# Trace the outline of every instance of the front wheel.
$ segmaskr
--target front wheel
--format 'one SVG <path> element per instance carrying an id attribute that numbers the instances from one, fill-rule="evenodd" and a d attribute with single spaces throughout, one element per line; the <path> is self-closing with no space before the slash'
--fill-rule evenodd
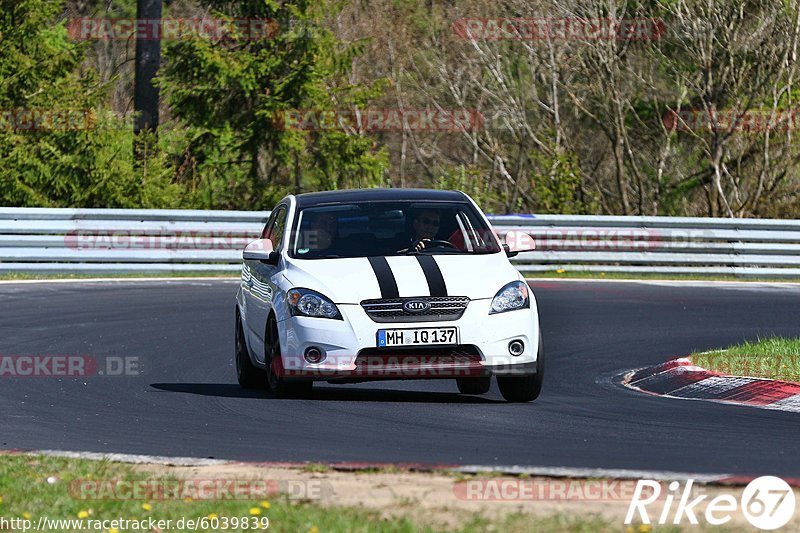
<path id="1" fill-rule="evenodd" d="M 244 335 L 241 319 L 237 310 L 236 316 L 235 335 L 235 354 L 234 356 L 238 383 L 244 388 L 251 389 L 262 388 L 264 380 L 264 372 L 253 364 L 250 359 Z"/>
<path id="2" fill-rule="evenodd" d="M 510 402 L 529 402 L 537 399 L 541 392 L 544 369 L 544 352 L 541 331 L 540 332 L 536 367 L 537 371 L 535 374 L 517 377 L 509 376 L 498 376 L 497 381 L 502 397 Z"/>
<path id="3" fill-rule="evenodd" d="M 268 318 L 266 341 L 267 389 L 275 398 L 284 398 L 301 397 L 307 395 L 311 392 L 313 385 L 313 381 L 309 380 L 297 381 L 287 381 L 283 374 L 283 367 L 281 357 L 281 352 L 278 328 L 276 318 L 272 315 Z"/>

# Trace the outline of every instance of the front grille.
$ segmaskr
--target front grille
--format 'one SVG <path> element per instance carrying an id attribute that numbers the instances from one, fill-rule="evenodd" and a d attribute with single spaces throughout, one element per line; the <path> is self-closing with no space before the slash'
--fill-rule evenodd
<path id="1" fill-rule="evenodd" d="M 464 345 L 446 346 L 413 346 L 391 347 L 373 347 L 365 348 L 359 351 L 356 360 L 356 365 L 359 365 L 364 358 L 376 356 L 381 357 L 395 357 L 406 358 L 410 357 L 423 358 L 449 357 L 455 360 L 472 361 L 478 361 L 482 360 L 481 351 L 474 345 Z"/>
<path id="2" fill-rule="evenodd" d="M 485 376 L 485 371 L 481 363 L 483 357 L 475 345 L 459 345 L 446 347 L 413 347 L 367 348 L 360 350 L 355 361 L 356 367 L 353 374 L 360 377 L 379 378 L 443 378 L 477 376 Z"/>
<path id="3" fill-rule="evenodd" d="M 365 300 L 361 302 L 361 306 L 372 320 L 379 323 L 445 321 L 456 320 L 461 317 L 470 301 L 469 297 L 446 296 L 448 297 L 422 297 L 394 298 Z M 430 308 L 421 312 L 411 312 L 404 309 L 404 303 L 411 300 L 420 300 L 428 303 Z"/>

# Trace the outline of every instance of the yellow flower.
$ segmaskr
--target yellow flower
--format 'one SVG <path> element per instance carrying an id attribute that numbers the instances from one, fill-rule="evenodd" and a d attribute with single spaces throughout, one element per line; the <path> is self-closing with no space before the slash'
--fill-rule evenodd
<path id="1" fill-rule="evenodd" d="M 80 510 L 78 514 L 78 518 L 83 519 L 84 519 L 88 518 L 89 514 L 88 511 L 84 510 Z"/>
<path id="2" fill-rule="evenodd" d="M 651 531 L 651 529 L 649 525 L 647 525 L 643 524 L 639 526 L 638 531 L 641 533 L 647 533 Z"/>
<path id="3" fill-rule="evenodd" d="M 212 513 L 207 516 L 207 517 L 210 521 L 211 520 L 218 518 L 218 515 L 216 513 Z"/>
<path id="4" fill-rule="evenodd" d="M 152 505 L 148 503 L 144 503 L 143 505 L 142 503 L 142 509 L 149 512 L 150 511 L 152 510 Z"/>
<path id="5" fill-rule="evenodd" d="M 31 514 L 27 512 L 23 512 L 22 515 L 23 518 L 27 520 L 30 520 L 31 518 Z"/>
<path id="6" fill-rule="evenodd" d="M 249 514 L 252 515 L 259 515 L 261 514 L 261 510 L 257 507 L 253 507 L 249 509 Z"/>
<path id="7" fill-rule="evenodd" d="M 562 274 L 566 272 L 566 270 L 562 268 L 560 268 L 556 270 L 557 273 Z"/>
<path id="8" fill-rule="evenodd" d="M 266 509 L 270 509 L 271 505 L 269 501 L 262 501 L 261 504 L 262 507 Z"/>
<path id="9" fill-rule="evenodd" d="M 634 531 L 633 527 L 629 526 L 626 529 L 626 533 L 633 533 Z"/>
<path id="10" fill-rule="evenodd" d="M 319 529 L 316 525 L 309 527 L 309 533 L 319 533 Z"/>
<path id="11" fill-rule="evenodd" d="M 108 530 L 108 533 L 119 533 L 119 530 L 116 528 L 112 528 Z"/>
<path id="12" fill-rule="evenodd" d="M 605 277 L 605 272 L 601 272 L 600 275 L 601 277 Z"/>
<path id="13" fill-rule="evenodd" d="M 190 503 L 194 500 L 190 497 L 185 497 L 183 501 L 187 503 Z"/>

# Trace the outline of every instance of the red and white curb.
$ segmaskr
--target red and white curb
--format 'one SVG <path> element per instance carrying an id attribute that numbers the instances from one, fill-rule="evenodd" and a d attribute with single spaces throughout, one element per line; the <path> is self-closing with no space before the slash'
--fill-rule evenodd
<path id="1" fill-rule="evenodd" d="M 623 383 L 626 387 L 650 394 L 680 399 L 703 400 L 721 403 L 750 406 L 783 411 L 800 412 L 800 383 L 768 379 L 725 375 L 694 365 L 689 358 L 679 358 L 658 365 L 637 370 L 626 375 Z"/>

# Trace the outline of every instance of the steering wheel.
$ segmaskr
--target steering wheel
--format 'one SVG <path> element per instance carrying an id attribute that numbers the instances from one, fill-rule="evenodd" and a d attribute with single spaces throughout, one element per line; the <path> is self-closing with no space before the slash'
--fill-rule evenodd
<path id="1" fill-rule="evenodd" d="M 419 253 L 415 248 L 420 242 L 427 241 L 427 245 L 423 249 L 431 247 L 444 247 L 454 249 L 459 249 L 454 244 L 446 240 L 430 239 L 432 240 L 424 239 L 417 239 L 410 245 L 408 249 L 408 253 Z"/>

